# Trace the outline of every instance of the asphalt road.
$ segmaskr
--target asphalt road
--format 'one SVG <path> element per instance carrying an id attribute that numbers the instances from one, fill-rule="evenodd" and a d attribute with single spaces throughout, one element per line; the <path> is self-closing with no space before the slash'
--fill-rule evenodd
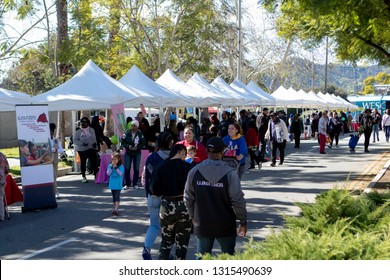
<path id="1" fill-rule="evenodd" d="M 91 260 L 140 260 L 145 233 L 148 225 L 147 209 L 144 190 L 130 190 L 122 192 L 121 214 L 118 218 L 111 215 L 111 194 L 104 184 L 95 184 L 90 176 L 90 183 L 82 184 L 80 175 L 68 175 L 58 179 L 61 198 L 58 202 L 58 208 L 40 211 L 21 213 L 22 202 L 9 206 L 11 219 L 0 223 L 0 259 Z M 301 142 L 301 149 L 294 149 L 292 143 L 288 144 L 286 161 L 283 166 L 270 167 L 266 162 L 261 170 L 249 170 L 245 173 L 242 184 L 247 202 L 248 216 L 248 236 L 260 241 L 268 234 L 271 228 L 277 229 L 283 226 L 282 214 L 299 215 L 299 208 L 294 205 L 295 202 L 313 202 L 317 194 L 330 189 L 336 185 L 342 186 L 348 184 L 348 180 L 356 178 L 374 161 L 389 148 L 389 144 L 382 141 L 370 145 L 371 154 L 363 153 L 363 136 L 358 145 L 356 154 L 350 154 L 348 147 L 349 136 L 340 141 L 339 148 L 327 149 L 327 155 L 319 154 L 317 141 L 307 140 Z M 195 236 L 191 236 L 188 259 L 195 259 Z M 242 250 L 247 238 L 238 238 L 237 250 Z M 156 258 L 160 239 L 158 237 L 151 255 Z M 219 251 L 217 243 L 215 246 L 215 254 Z"/>

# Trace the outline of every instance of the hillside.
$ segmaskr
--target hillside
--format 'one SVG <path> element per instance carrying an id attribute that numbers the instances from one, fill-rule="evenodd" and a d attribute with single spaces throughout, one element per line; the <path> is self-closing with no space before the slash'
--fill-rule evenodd
<path id="1" fill-rule="evenodd" d="M 293 58 L 288 61 L 288 64 L 283 67 L 284 71 L 284 77 L 281 77 L 280 82 L 275 84 L 274 90 L 282 84 L 285 87 L 292 87 L 297 90 L 302 89 L 308 92 L 312 87 L 312 81 L 314 81 L 313 86 L 315 91 L 322 90 L 323 92 L 325 76 L 325 65 L 315 64 L 313 68 L 311 61 L 299 58 Z M 363 81 L 369 76 L 374 76 L 379 72 L 383 71 L 390 72 L 390 68 L 376 65 L 363 67 L 359 66 L 355 67 L 339 64 L 329 64 L 328 73 L 328 87 L 331 86 L 342 89 L 347 94 L 355 93 L 363 88 Z M 270 86 L 272 77 L 265 75 L 264 80 L 266 86 Z"/>

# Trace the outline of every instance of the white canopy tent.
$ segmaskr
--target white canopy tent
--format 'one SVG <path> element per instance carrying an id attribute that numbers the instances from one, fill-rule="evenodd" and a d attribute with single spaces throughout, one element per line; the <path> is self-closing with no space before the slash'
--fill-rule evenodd
<path id="1" fill-rule="evenodd" d="M 161 107 L 165 108 L 165 107 L 188 106 L 192 106 L 193 104 L 189 99 L 183 96 L 171 91 L 163 86 L 155 82 L 145 75 L 139 68 L 134 65 L 128 71 L 120 80 L 118 81 L 127 87 L 136 89 L 147 93 L 152 96 L 155 101 L 159 102 Z M 149 106 L 149 104 L 145 104 L 143 105 Z"/>
<path id="2" fill-rule="evenodd" d="M 308 108 L 310 107 L 312 102 L 308 97 L 305 92 L 301 91 L 301 92 L 296 91 L 294 88 L 290 87 L 287 91 L 290 96 L 295 99 L 300 101 L 302 109 L 303 108 Z"/>
<path id="3" fill-rule="evenodd" d="M 318 104 L 319 104 L 319 108 L 327 108 L 328 106 L 328 102 L 325 100 L 316 95 L 313 91 L 309 91 L 307 94 L 310 99 L 314 101 Z"/>
<path id="4" fill-rule="evenodd" d="M 336 104 L 334 100 L 329 100 L 329 99 L 325 94 L 324 95 L 321 91 L 317 93 L 317 96 L 326 102 L 327 102 L 328 107 L 327 105 L 327 107 L 328 109 L 333 108 L 337 108 L 335 107 L 339 104 Z"/>
<path id="5" fill-rule="evenodd" d="M 228 94 L 224 94 L 212 86 L 202 77 L 197 73 L 195 73 L 187 82 L 188 85 L 195 88 L 203 91 L 210 95 L 209 96 L 220 100 L 221 107 L 222 106 L 236 106 L 240 103 L 239 99 L 237 99 Z"/>
<path id="6" fill-rule="evenodd" d="M 110 109 L 111 105 L 123 103 L 127 107 L 138 107 L 142 104 L 150 106 L 160 106 L 157 100 L 153 103 L 152 96 L 133 88 L 129 88 L 109 76 L 102 70 L 90 59 L 78 73 L 69 80 L 57 87 L 42 94 L 32 97 L 32 102 L 36 104 L 48 104 L 49 111 L 81 110 L 102 109 Z"/>
<path id="7" fill-rule="evenodd" d="M 0 111 L 15 111 L 15 105 L 20 104 L 31 104 L 31 96 L 27 94 L 4 89 L 0 88 Z"/>
<path id="8" fill-rule="evenodd" d="M 308 108 L 314 109 L 315 108 L 320 108 L 325 106 L 324 102 L 323 102 L 316 97 L 312 96 L 307 93 L 302 89 L 301 88 L 298 92 L 299 95 L 309 102 Z"/>
<path id="9" fill-rule="evenodd" d="M 243 83 L 238 79 L 237 78 L 229 85 L 237 91 L 240 92 L 243 98 L 248 101 L 248 105 L 253 106 L 257 106 L 272 105 L 273 101 L 262 96 L 251 90 Z"/>
<path id="10" fill-rule="evenodd" d="M 347 101 L 340 96 L 337 96 L 333 94 L 330 95 L 333 97 L 333 98 L 338 100 L 346 105 L 346 109 L 358 109 L 358 106 Z"/>
<path id="11" fill-rule="evenodd" d="M 255 82 L 251 81 L 247 84 L 247 88 L 256 93 L 273 102 L 272 106 L 284 106 L 285 104 L 285 103 L 269 94 L 259 87 Z"/>
<path id="12" fill-rule="evenodd" d="M 326 93 L 325 96 L 329 101 L 334 103 L 334 106 L 332 107 L 340 109 L 345 109 L 346 107 L 346 105 L 342 102 L 337 99 L 333 98 L 329 93 Z"/>
<path id="13" fill-rule="evenodd" d="M 230 96 L 236 100 L 236 106 L 242 106 L 248 103 L 246 102 L 245 98 L 244 100 L 241 94 L 228 84 L 220 77 L 218 77 L 214 79 L 214 80 L 211 84 L 211 86 L 215 88 L 220 92 Z"/>
<path id="14" fill-rule="evenodd" d="M 195 103 L 197 107 L 219 106 L 221 102 L 220 98 L 212 97 L 205 92 L 199 89 L 194 88 L 190 86 L 184 82 L 175 75 L 171 69 L 167 69 L 162 76 L 161 76 L 155 81 L 159 84 L 176 93 L 192 100 L 194 105 Z"/>
<path id="15" fill-rule="evenodd" d="M 271 95 L 276 98 L 284 101 L 286 105 L 285 104 L 286 107 L 295 108 L 300 108 L 304 107 L 304 103 L 302 98 L 298 97 L 295 91 L 291 88 L 288 90 L 286 89 L 281 85 L 278 89 L 274 91 Z"/>

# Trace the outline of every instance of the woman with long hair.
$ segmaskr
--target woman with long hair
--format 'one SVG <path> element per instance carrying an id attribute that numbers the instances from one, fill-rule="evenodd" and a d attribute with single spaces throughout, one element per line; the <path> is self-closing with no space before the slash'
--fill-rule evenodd
<path id="1" fill-rule="evenodd" d="M 248 151 L 246 142 L 242 134 L 242 128 L 238 122 L 233 122 L 235 123 L 230 124 L 228 128 L 228 135 L 223 138 L 224 143 L 228 146 L 227 154 L 235 158 L 239 163 L 238 174 L 241 181 L 245 170 L 246 158 L 247 154 L 248 156 Z"/>

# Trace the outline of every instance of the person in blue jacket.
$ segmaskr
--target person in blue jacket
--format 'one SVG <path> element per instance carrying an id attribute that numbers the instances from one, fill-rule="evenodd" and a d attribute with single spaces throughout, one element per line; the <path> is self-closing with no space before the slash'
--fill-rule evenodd
<path id="1" fill-rule="evenodd" d="M 118 210 L 120 202 L 120 196 L 123 184 L 124 166 L 123 168 L 121 155 L 116 152 L 112 154 L 112 158 L 111 162 L 108 167 L 106 172 L 109 177 L 109 182 L 108 187 L 111 191 L 113 200 L 113 207 L 112 214 L 118 216 L 119 214 Z"/>
<path id="2" fill-rule="evenodd" d="M 245 139 L 242 133 L 242 129 L 239 123 L 235 122 L 230 124 L 228 128 L 228 135 L 222 139 L 227 146 L 228 147 L 225 156 L 232 157 L 236 159 L 239 163 L 239 168 L 237 169 L 240 180 L 242 179 L 245 169 L 246 160 L 246 156 L 248 156 L 248 151 Z"/>

